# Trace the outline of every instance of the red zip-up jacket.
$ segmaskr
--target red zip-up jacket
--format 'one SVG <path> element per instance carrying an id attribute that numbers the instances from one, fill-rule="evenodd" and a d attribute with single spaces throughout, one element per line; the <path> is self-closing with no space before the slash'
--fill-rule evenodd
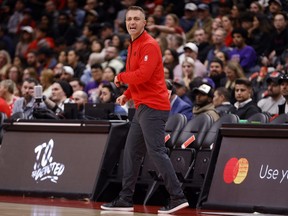
<path id="1" fill-rule="evenodd" d="M 165 83 L 163 65 L 162 60 L 162 56 L 160 48 L 156 40 L 145 31 L 141 35 L 130 44 L 128 48 L 128 54 L 126 62 L 126 71 L 117 75 L 118 81 L 128 84 L 128 88 L 123 94 L 129 99 L 133 98 L 136 109 L 140 104 L 144 104 L 151 108 L 159 110 L 170 110 L 170 103 L 168 97 L 168 93 L 167 88 Z"/>

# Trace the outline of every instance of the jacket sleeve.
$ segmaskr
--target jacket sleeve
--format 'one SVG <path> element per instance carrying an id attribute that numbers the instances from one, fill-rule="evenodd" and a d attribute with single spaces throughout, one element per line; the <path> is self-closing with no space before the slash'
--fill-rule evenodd
<path id="1" fill-rule="evenodd" d="M 192 119 L 193 115 L 192 111 L 192 107 L 187 104 L 188 105 L 183 106 L 183 108 L 181 112 L 180 113 L 184 114 L 186 116 L 187 120 L 188 121 Z"/>
<path id="2" fill-rule="evenodd" d="M 246 119 L 247 119 L 253 115 L 257 113 L 261 112 L 261 109 L 255 105 L 250 107 L 249 108 L 246 112 L 245 117 L 246 115 Z"/>
<path id="3" fill-rule="evenodd" d="M 131 97 L 131 93 L 129 87 L 128 88 L 124 93 L 124 95 L 128 98 L 126 99 L 130 100 L 132 96 Z"/>

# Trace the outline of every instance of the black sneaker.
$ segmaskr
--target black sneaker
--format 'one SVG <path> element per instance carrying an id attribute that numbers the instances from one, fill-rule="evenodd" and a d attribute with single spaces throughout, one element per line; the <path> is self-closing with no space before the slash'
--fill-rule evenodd
<path id="1" fill-rule="evenodd" d="M 169 214 L 179 210 L 185 208 L 189 206 L 189 204 L 187 200 L 188 199 L 183 198 L 182 199 L 172 200 L 168 203 L 168 205 L 163 207 L 158 210 L 158 214 Z"/>
<path id="2" fill-rule="evenodd" d="M 120 197 L 118 198 L 113 201 L 112 202 L 101 205 L 101 209 L 105 210 L 116 211 L 132 211 L 134 210 L 133 203 L 128 202 L 123 199 Z"/>

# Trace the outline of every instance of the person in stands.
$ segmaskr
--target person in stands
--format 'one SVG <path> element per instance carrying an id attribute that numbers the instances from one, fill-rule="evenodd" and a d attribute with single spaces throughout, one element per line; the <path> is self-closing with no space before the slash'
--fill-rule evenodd
<path id="1" fill-rule="evenodd" d="M 247 119 L 253 115 L 262 111 L 252 99 L 253 95 L 252 85 L 250 81 L 246 79 L 237 79 L 235 82 L 235 95 L 236 103 L 234 103 L 234 105 L 230 110 L 231 113 L 238 115 L 240 119 Z"/>

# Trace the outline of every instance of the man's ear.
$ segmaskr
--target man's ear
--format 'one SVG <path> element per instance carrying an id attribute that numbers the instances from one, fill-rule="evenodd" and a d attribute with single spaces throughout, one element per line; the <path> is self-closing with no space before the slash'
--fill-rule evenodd
<path id="1" fill-rule="evenodd" d="M 208 102 L 211 103 L 213 102 L 213 97 L 208 96 Z"/>
<path id="2" fill-rule="evenodd" d="M 225 101 L 225 99 L 224 95 L 218 95 L 220 96 L 222 101 Z"/>

